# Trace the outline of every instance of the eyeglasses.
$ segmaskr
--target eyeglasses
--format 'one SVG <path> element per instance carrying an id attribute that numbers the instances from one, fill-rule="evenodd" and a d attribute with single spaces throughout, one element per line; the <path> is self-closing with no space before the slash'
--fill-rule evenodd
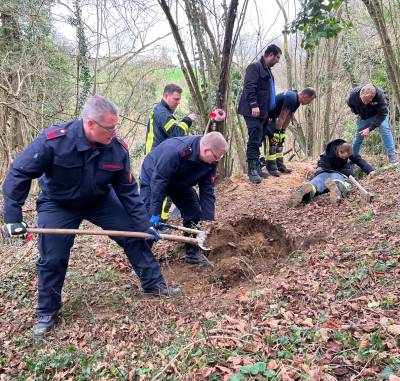
<path id="1" fill-rule="evenodd" d="M 93 120 L 97 125 L 108 133 L 111 134 L 115 133 L 118 128 L 119 128 L 120 124 L 115 125 L 114 127 L 106 127 L 102 125 L 98 122 L 95 120 Z"/>
<path id="2" fill-rule="evenodd" d="M 215 154 L 210 148 L 209 150 L 211 153 L 215 162 L 216 161 L 218 162 L 223 158 L 224 154 L 223 154 L 220 156 L 215 155 Z"/>

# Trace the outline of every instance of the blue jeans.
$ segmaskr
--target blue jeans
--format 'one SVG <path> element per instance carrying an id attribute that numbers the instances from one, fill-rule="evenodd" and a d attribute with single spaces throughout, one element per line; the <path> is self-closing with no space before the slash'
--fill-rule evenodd
<path id="1" fill-rule="evenodd" d="M 335 181 L 341 192 L 343 197 L 350 191 L 351 187 L 351 183 L 349 179 L 345 176 L 339 173 L 335 172 L 322 172 L 309 181 L 310 184 L 314 185 L 316 189 L 318 194 L 328 191 L 328 190 L 324 183 L 327 179 L 331 179 Z"/>
<path id="2" fill-rule="evenodd" d="M 389 125 L 389 114 L 387 116 L 378 128 L 386 151 L 389 158 L 395 156 L 396 154 L 395 150 L 395 146 L 393 137 L 392 132 Z M 353 142 L 353 146 L 354 154 L 358 154 L 360 150 L 364 137 L 359 133 L 363 130 L 369 127 L 376 116 L 366 119 L 358 119 L 356 122 L 356 130 Z"/>

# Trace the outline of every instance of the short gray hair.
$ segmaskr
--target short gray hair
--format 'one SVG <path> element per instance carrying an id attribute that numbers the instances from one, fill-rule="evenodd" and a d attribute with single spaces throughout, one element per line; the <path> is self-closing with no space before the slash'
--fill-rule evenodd
<path id="1" fill-rule="evenodd" d="M 376 89 L 375 86 L 369 83 L 368 83 L 361 88 L 360 93 L 360 98 L 367 97 L 375 97 L 376 93 Z"/>
<path id="2" fill-rule="evenodd" d="M 228 150 L 228 145 L 224 137 L 221 133 L 216 131 L 212 131 L 204 135 L 201 139 L 201 144 L 207 148 L 208 148 L 214 151 L 222 151 L 227 152 Z"/>
<path id="3" fill-rule="evenodd" d="M 118 109 L 111 100 L 103 96 L 96 95 L 87 99 L 83 107 L 82 116 L 83 119 L 92 119 L 97 120 L 102 119 L 103 115 L 108 112 L 113 114 L 118 115 Z"/>

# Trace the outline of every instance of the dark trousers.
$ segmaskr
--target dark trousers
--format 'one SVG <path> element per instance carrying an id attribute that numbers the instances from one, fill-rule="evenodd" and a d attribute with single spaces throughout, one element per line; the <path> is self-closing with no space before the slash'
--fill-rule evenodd
<path id="1" fill-rule="evenodd" d="M 182 216 L 184 227 L 191 227 L 199 222 L 202 216 L 199 198 L 194 188 L 190 187 L 177 190 L 179 189 L 169 188 L 168 191 L 168 196 L 180 211 Z M 146 181 L 142 181 L 140 185 L 140 195 L 144 203 L 149 214 L 150 214 L 151 196 L 151 186 Z M 186 244 L 186 252 L 187 254 L 199 251 L 197 246 Z"/>
<path id="2" fill-rule="evenodd" d="M 248 138 L 246 155 L 248 160 L 258 160 L 260 155 L 259 147 L 261 146 L 264 136 L 264 130 L 267 123 L 268 119 L 264 119 L 249 117 L 244 117 L 248 131 L 249 140 Z"/>
<path id="3" fill-rule="evenodd" d="M 137 231 L 136 224 L 128 214 L 114 192 L 110 192 L 104 199 L 94 206 L 86 209 L 73 210 L 61 206 L 54 201 L 46 200 L 39 200 L 37 206 L 39 227 L 48 228 L 62 228 L 77 229 L 84 218 L 105 230 Z M 38 291 L 38 304 L 37 313 L 49 315 L 56 313 L 61 307 L 61 292 L 69 262 L 70 250 L 74 242 L 74 235 L 59 235 L 41 234 L 39 240 L 39 247 L 40 257 L 37 264 L 39 278 Z M 142 284 L 143 288 L 150 288 L 157 287 L 165 283 L 158 263 L 152 253 L 149 244 L 143 239 L 120 237 L 112 237 L 124 250 Z"/>

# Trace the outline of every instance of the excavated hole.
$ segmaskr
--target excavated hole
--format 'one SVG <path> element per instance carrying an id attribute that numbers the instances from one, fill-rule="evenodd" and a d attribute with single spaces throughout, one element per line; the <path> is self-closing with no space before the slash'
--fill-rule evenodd
<path id="1" fill-rule="evenodd" d="M 261 273 L 270 272 L 274 272 L 278 261 L 285 257 L 293 251 L 300 247 L 293 238 L 289 237 L 285 230 L 280 226 L 264 220 L 260 220 L 247 218 L 226 226 L 222 229 L 213 231 L 209 237 L 207 243 L 212 249 L 209 257 L 215 264 L 215 268 L 213 272 L 210 276 L 210 282 L 217 283 L 226 288 L 230 288 L 235 286 L 241 282 L 252 279 Z"/>

